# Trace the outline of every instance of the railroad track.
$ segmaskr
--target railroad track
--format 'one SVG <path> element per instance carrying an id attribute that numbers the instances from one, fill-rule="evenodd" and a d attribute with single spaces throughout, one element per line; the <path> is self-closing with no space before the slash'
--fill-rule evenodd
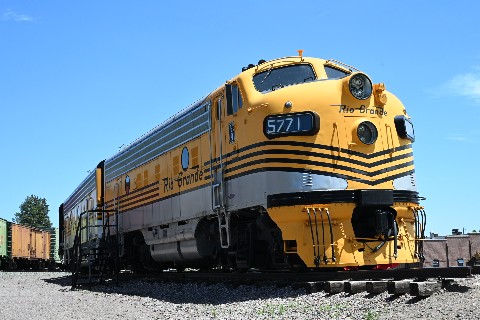
<path id="1" fill-rule="evenodd" d="M 374 270 L 322 272 L 315 271 L 303 272 L 273 271 L 260 272 L 253 270 L 246 272 L 210 272 L 188 271 L 181 272 L 169 271 L 153 274 L 137 274 L 125 272 L 115 276 L 103 276 L 101 284 L 109 283 L 113 285 L 131 280 L 141 280 L 147 282 L 174 282 L 178 283 L 191 282 L 213 284 L 221 283 L 235 287 L 241 285 L 253 285 L 260 286 L 264 285 L 291 286 L 295 288 L 304 288 L 308 293 L 323 291 L 332 294 L 343 292 L 352 294 L 365 291 L 371 294 L 376 294 L 387 291 L 391 294 L 398 295 L 407 293 L 413 296 L 424 297 L 439 291 L 443 288 L 448 290 L 454 283 L 454 279 L 471 277 L 473 273 L 479 273 L 480 269 L 469 267 L 452 267 L 450 268 L 426 268 L 404 269 Z M 76 287 L 90 287 L 98 283 L 94 281 L 86 281 L 85 277 L 83 281 L 77 278 Z"/>

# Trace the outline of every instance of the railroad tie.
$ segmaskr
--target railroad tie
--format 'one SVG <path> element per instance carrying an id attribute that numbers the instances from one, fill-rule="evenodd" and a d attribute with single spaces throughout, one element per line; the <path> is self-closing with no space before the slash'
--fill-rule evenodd
<path id="1" fill-rule="evenodd" d="M 366 281 L 346 281 L 344 284 L 345 288 L 345 292 L 350 294 L 354 294 L 359 293 L 366 291 Z"/>
<path id="2" fill-rule="evenodd" d="M 389 281 L 387 285 L 388 293 L 390 294 L 397 295 L 401 295 L 405 294 L 410 293 L 410 284 L 413 280 L 402 280 L 400 281 Z"/>
<path id="3" fill-rule="evenodd" d="M 430 281 L 427 281 L 423 282 L 411 282 L 410 285 L 410 295 L 420 297 L 427 297 L 441 290 L 441 283 L 437 282 Z"/>
<path id="4" fill-rule="evenodd" d="M 311 293 L 320 292 L 324 290 L 324 287 L 325 285 L 323 281 L 318 281 L 320 282 L 306 282 L 304 286 L 306 293 L 310 294 Z"/>
<path id="5" fill-rule="evenodd" d="M 384 292 L 387 291 L 387 281 L 367 281 L 366 284 L 366 289 L 369 294 L 379 294 Z"/>
<path id="6" fill-rule="evenodd" d="M 327 281 L 326 283 L 325 281 L 324 289 L 327 293 L 331 294 L 335 294 L 340 293 L 344 291 L 344 282 L 342 281 Z"/>

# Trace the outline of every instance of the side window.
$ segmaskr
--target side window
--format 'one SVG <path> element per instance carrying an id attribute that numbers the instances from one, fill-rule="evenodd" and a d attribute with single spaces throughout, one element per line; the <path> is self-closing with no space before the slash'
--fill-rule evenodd
<path id="1" fill-rule="evenodd" d="M 233 112 L 235 113 L 242 107 L 243 103 L 240 91 L 237 85 L 233 85 L 232 88 L 232 96 Z"/>
<path id="2" fill-rule="evenodd" d="M 231 86 L 231 103 L 227 103 L 227 114 L 230 115 L 237 113 L 239 109 L 243 107 L 243 102 L 240 91 L 238 85 L 234 84 L 232 85 Z M 229 98 L 229 94 L 227 94 L 227 99 Z"/>

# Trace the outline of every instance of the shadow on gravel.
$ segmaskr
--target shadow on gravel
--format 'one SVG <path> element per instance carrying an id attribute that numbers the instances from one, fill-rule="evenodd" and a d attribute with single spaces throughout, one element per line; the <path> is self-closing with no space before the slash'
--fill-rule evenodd
<path id="1" fill-rule="evenodd" d="M 368 293 L 368 294 L 363 297 L 367 299 L 372 299 L 377 297 L 380 295 L 376 293 Z"/>
<path id="2" fill-rule="evenodd" d="M 71 276 L 61 276 L 63 277 L 59 277 L 53 278 L 43 279 L 44 282 L 56 284 L 62 286 L 71 286 L 72 283 Z"/>
<path id="3" fill-rule="evenodd" d="M 465 293 L 472 289 L 471 288 L 467 286 L 460 285 L 456 283 L 454 283 L 450 285 L 445 287 L 444 289 L 449 292 Z"/>
<path id="4" fill-rule="evenodd" d="M 419 302 L 428 298 L 429 297 L 413 297 L 404 303 L 409 304 L 414 304 Z"/>
<path id="5" fill-rule="evenodd" d="M 394 294 L 392 295 L 391 295 L 385 299 L 385 301 L 390 302 L 392 302 L 400 298 L 401 296 L 402 298 L 402 295 Z"/>
<path id="6" fill-rule="evenodd" d="M 87 284 L 73 290 L 78 291 L 86 291 L 107 294 L 118 294 L 130 296 L 146 297 L 167 302 L 178 304 L 192 303 L 193 304 L 211 304 L 216 305 L 255 300 L 282 298 L 294 298 L 305 294 L 305 289 L 294 289 L 291 287 L 279 287 L 272 285 L 242 285 L 195 283 L 191 282 L 179 283 L 156 281 L 129 280 L 131 281 L 121 281 L 117 286 L 115 283 L 107 284 L 95 284 L 90 287 Z M 64 276 L 56 278 L 44 279 L 43 281 L 61 286 L 60 291 L 71 291 L 71 276 Z"/>
<path id="7" fill-rule="evenodd" d="M 274 285 L 256 284 L 230 284 L 183 282 L 170 282 L 158 280 L 146 279 L 142 280 L 121 280 L 117 286 L 115 282 L 104 284 L 93 284 L 92 286 L 84 285 L 77 288 L 76 291 L 83 291 L 106 294 L 118 294 L 132 296 L 146 297 L 157 300 L 178 304 L 190 303 L 195 304 L 211 304 L 215 305 L 254 300 L 282 298 L 293 298 L 307 294 L 304 289 L 295 289 L 290 286 L 279 287 Z M 60 291 L 70 291 L 72 282 L 71 276 L 63 276 L 54 278 L 44 279 L 43 281 L 61 286 Z M 472 289 L 470 287 L 456 284 L 452 284 L 443 289 L 450 292 L 464 293 Z M 404 302 L 407 304 L 414 304 L 425 299 L 421 297 L 413 297 Z M 385 299 L 388 302 L 393 302 L 402 295 L 392 295 Z M 363 297 L 370 300 L 379 296 L 378 294 L 368 294 Z M 324 299 L 328 299 L 336 295 L 325 293 Z"/>

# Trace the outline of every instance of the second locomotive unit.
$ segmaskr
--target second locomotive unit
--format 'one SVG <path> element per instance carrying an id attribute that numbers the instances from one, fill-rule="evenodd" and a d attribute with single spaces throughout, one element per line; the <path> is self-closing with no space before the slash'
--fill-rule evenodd
<path id="1" fill-rule="evenodd" d="M 373 84 L 368 75 L 338 61 L 304 57 L 300 50 L 298 55 L 259 63 L 243 68 L 242 72 L 202 99 L 172 117 L 97 166 L 59 208 L 65 261 L 71 262 L 77 229 L 86 224 L 97 227 L 85 229 L 82 241 L 100 241 L 107 231 L 117 236 L 120 259 L 123 265 L 136 269 L 199 268 L 223 267 L 236 269 L 311 268 L 365 268 L 416 264 L 423 258 L 421 241 L 425 220 L 425 215 L 416 189 L 412 148 L 415 139 L 413 125 L 404 106 L 396 96 L 386 90 L 384 84 Z M 105 227 L 106 219 L 116 227 Z"/>

